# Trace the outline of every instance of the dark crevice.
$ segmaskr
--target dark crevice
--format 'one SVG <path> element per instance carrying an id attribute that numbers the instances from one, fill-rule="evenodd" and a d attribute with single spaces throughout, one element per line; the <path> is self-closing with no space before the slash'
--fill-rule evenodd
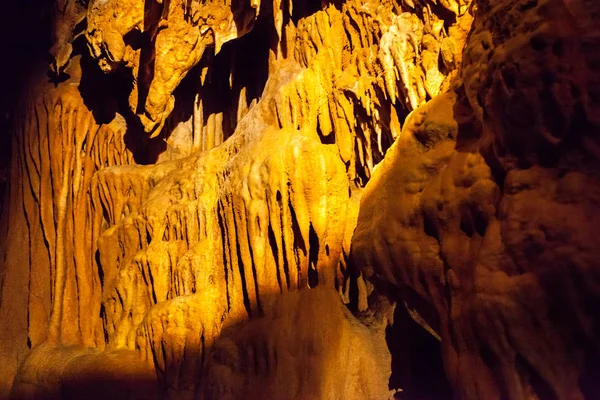
<path id="1" fill-rule="evenodd" d="M 283 262 L 283 268 L 286 281 L 286 286 L 289 290 L 290 286 L 290 272 L 289 261 L 286 255 L 284 253 Z M 285 238 L 282 237 L 282 246 L 284 250 L 285 248 Z"/>
<path id="2" fill-rule="evenodd" d="M 119 93 L 124 90 L 128 90 L 131 86 L 131 79 L 121 72 L 108 75 L 103 73 L 98 66 L 96 61 L 89 55 L 88 50 L 84 48 L 79 50 L 75 48 L 73 49 L 81 53 L 80 64 L 82 73 L 78 88 L 83 101 L 85 105 L 92 113 L 95 119 L 98 124 L 106 124 L 113 120 L 117 112 L 119 102 L 114 96 L 115 93 Z"/>
<path id="3" fill-rule="evenodd" d="M 309 232 L 309 261 L 308 276 L 308 284 L 309 288 L 313 288 L 317 286 L 319 281 L 318 272 L 318 262 L 319 252 L 320 248 L 319 239 L 311 223 L 310 225 Z"/>
<path id="4" fill-rule="evenodd" d="M 466 218 L 461 218 L 460 223 L 460 228 L 462 232 L 470 238 L 473 236 L 473 228 L 470 220 Z"/>
<path id="5" fill-rule="evenodd" d="M 151 44 L 147 35 L 145 35 L 138 29 L 134 29 L 128 33 L 124 35 L 123 40 L 126 45 L 132 48 L 132 50 L 138 50 L 142 48 Z"/>
<path id="6" fill-rule="evenodd" d="M 138 94 L 136 114 L 143 114 L 146 106 L 146 102 L 149 92 L 150 86 L 154 78 L 155 64 L 156 55 L 155 52 L 155 37 L 152 33 L 156 33 L 156 26 L 163 10 L 158 10 L 158 3 L 152 0 L 145 0 L 144 5 L 144 24 L 143 29 L 149 36 L 149 44 L 140 49 L 139 69 L 137 82 L 138 84 Z M 160 8 L 164 8 L 167 4 L 162 4 Z"/>
<path id="7" fill-rule="evenodd" d="M 106 328 L 106 323 L 107 319 L 106 316 L 106 312 L 104 303 L 100 303 L 100 313 L 99 318 L 103 321 L 103 325 L 104 343 L 107 344 L 109 343 L 109 339 L 108 332 Z"/>
<path id="8" fill-rule="evenodd" d="M 155 289 L 154 284 L 154 278 L 150 267 L 149 265 L 147 269 L 148 273 L 149 282 L 145 282 L 150 285 L 152 299 L 154 304 L 156 304 L 158 303 Z M 145 274 L 142 275 L 145 277 Z"/>
<path id="9" fill-rule="evenodd" d="M 304 278 L 301 273 L 300 264 L 298 255 L 298 251 L 302 252 L 305 257 L 307 253 L 306 245 L 301 232 L 300 228 L 291 200 L 289 200 L 288 205 L 290 211 L 294 241 L 293 246 L 297 256 L 296 259 L 298 279 L 298 288 L 302 288 L 305 285 Z"/>
<path id="10" fill-rule="evenodd" d="M 253 249 L 251 245 L 249 245 L 250 261 L 251 261 L 251 270 L 253 282 L 255 297 L 259 315 L 263 317 L 263 310 L 262 305 L 260 299 L 260 293 L 256 265 L 254 257 L 254 253 Z M 252 243 L 251 242 L 250 232 L 251 231 L 247 230 L 247 235 L 246 240 L 248 244 Z M 260 226 L 258 216 L 257 219 L 258 229 L 260 232 Z"/>
<path id="11" fill-rule="evenodd" d="M 296 26 L 299 20 L 313 14 L 322 9 L 323 5 L 323 0 L 305 0 L 303 1 L 294 1 L 293 4 L 291 19 Z"/>
<path id="12" fill-rule="evenodd" d="M 148 228 L 147 226 L 146 231 L 146 246 L 150 245 L 151 241 L 152 241 L 152 237 Z"/>
<path id="13" fill-rule="evenodd" d="M 230 257 L 228 257 L 226 249 L 231 249 L 227 234 L 226 233 L 226 227 L 223 220 L 222 215 L 224 211 L 222 206 L 219 201 L 217 214 L 219 229 L 221 236 L 222 261 L 224 272 L 226 293 L 227 303 L 227 311 L 229 312 L 231 307 L 230 303 L 229 284 L 229 270 L 228 266 L 231 265 L 231 261 Z"/>
<path id="14" fill-rule="evenodd" d="M 276 275 L 278 286 L 280 290 L 280 293 L 283 292 L 282 280 L 281 273 L 281 269 L 279 263 L 279 251 L 277 243 L 273 229 L 269 223 L 268 228 L 268 236 L 269 246 L 271 250 L 276 268 Z"/>
<path id="15" fill-rule="evenodd" d="M 379 126 L 381 130 L 381 153 L 377 145 L 378 139 L 374 129 L 372 133 L 373 137 L 372 141 L 373 151 L 374 165 L 379 164 L 383 159 L 388 149 L 390 148 L 394 141 L 391 129 L 391 112 L 388 107 L 378 106 L 379 120 Z M 387 96 L 379 86 L 375 85 L 373 87 L 379 104 L 386 104 L 388 101 Z M 404 111 L 400 112 L 395 105 L 391 105 L 396 111 L 401 126 L 406 115 Z"/>
<path id="16" fill-rule="evenodd" d="M 526 0 L 518 7 L 519 11 L 524 12 L 528 10 L 537 6 L 538 2 L 537 0 Z"/>
<path id="17" fill-rule="evenodd" d="M 346 276 L 346 280 L 349 280 L 349 282 L 346 281 L 345 283 L 349 284 L 348 297 L 349 299 L 348 308 L 351 312 L 356 313 L 358 312 L 358 306 L 359 292 L 358 288 L 357 277 L 351 276 Z M 350 265 L 348 269 L 352 270 Z"/>
<path id="18" fill-rule="evenodd" d="M 539 374 L 524 357 L 519 354 L 517 354 L 515 358 L 515 363 L 517 371 L 519 371 L 522 376 L 526 377 L 537 398 L 545 400 L 557 400 L 556 394 L 554 392 L 551 387 Z"/>
<path id="19" fill-rule="evenodd" d="M 367 165 L 361 165 L 359 157 L 356 157 L 355 161 L 356 175 L 355 182 L 358 187 L 365 187 L 370 178 L 370 173 Z M 357 139 L 359 140 L 354 140 L 354 150 L 355 154 L 360 154 L 358 146 L 362 146 L 362 143 L 364 139 L 364 134 L 358 125 L 356 128 Z M 355 111 L 359 108 L 355 107 Z"/>
<path id="20" fill-rule="evenodd" d="M 487 346 L 482 344 L 479 350 L 479 354 L 481 358 L 484 363 L 490 370 L 494 371 L 497 367 L 498 365 L 497 358 L 490 348 Z"/>
<path id="21" fill-rule="evenodd" d="M 320 121 L 317 121 L 317 132 L 319 137 L 322 144 L 326 144 L 330 145 L 336 143 L 336 140 L 334 131 L 330 132 L 328 135 L 324 135 L 322 131 Z"/>
<path id="22" fill-rule="evenodd" d="M 475 230 L 475 231 L 480 237 L 484 237 L 488 224 L 487 218 L 480 212 L 476 212 L 474 213 L 473 222 L 473 226 Z"/>
<path id="23" fill-rule="evenodd" d="M 424 232 L 426 235 L 431 237 L 439 241 L 439 237 L 436 225 L 432 217 L 430 216 L 426 213 L 424 213 L 423 216 L 423 226 Z"/>
<path id="24" fill-rule="evenodd" d="M 241 282 L 243 297 L 243 302 L 249 317 L 252 318 L 252 309 L 248 291 L 247 283 L 245 273 L 245 268 L 242 259 L 241 249 L 239 241 L 239 237 L 237 237 L 238 227 L 234 219 L 234 230 L 236 233 L 236 255 Z"/>
<path id="25" fill-rule="evenodd" d="M 100 281 L 101 286 L 104 287 L 104 272 L 100 259 L 100 251 L 96 250 L 94 254 L 96 265 L 98 270 L 98 274 Z"/>
<path id="26" fill-rule="evenodd" d="M 285 235 L 282 234 L 281 240 L 282 244 L 281 253 L 282 251 L 283 267 L 283 272 L 285 276 L 285 280 L 286 288 L 289 290 L 290 286 L 289 265 L 286 252 L 286 246 Z M 283 221 L 283 217 L 284 211 L 282 205 L 282 197 L 281 192 L 277 189 L 276 195 L 276 199 L 278 208 L 280 221 L 279 222 L 280 226 L 284 227 Z"/>
<path id="27" fill-rule="evenodd" d="M 507 173 L 504 167 L 496 155 L 494 151 L 493 144 L 490 144 L 481 148 L 480 153 L 489 167 L 490 169 L 493 181 L 497 184 L 499 188 L 503 188 L 505 180 Z"/>
<path id="28" fill-rule="evenodd" d="M 403 390 L 395 395 L 395 399 L 453 400 L 453 392 L 450 384 L 446 376 L 441 355 L 441 343 L 426 331 L 412 319 L 402 304 L 397 304 L 395 308 L 393 324 L 388 326 L 386 330 L 386 341 L 392 357 L 391 372 L 389 383 L 389 390 L 401 389 Z"/>

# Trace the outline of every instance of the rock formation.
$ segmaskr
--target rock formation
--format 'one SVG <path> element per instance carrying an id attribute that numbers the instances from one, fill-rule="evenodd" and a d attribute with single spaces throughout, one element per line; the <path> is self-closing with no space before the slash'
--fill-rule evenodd
<path id="1" fill-rule="evenodd" d="M 592 229 L 597 221 L 599 99 L 599 6 L 584 0 L 443 0 L 249 1 L 235 0 L 56 0 L 52 5 L 51 62 L 34 75 L 16 107 L 9 184 L 2 209 L 0 275 L 0 396 L 15 399 L 414 399 L 592 399 L 598 397 L 596 265 L 600 247 Z"/>
<path id="2" fill-rule="evenodd" d="M 464 51 L 461 78 L 455 91 L 440 95 L 416 111 L 406 120 L 401 138 L 394 143 L 363 193 L 358 222 L 352 241 L 353 264 L 365 277 L 390 283 L 398 290 L 426 301 L 413 303 L 431 314 L 440 334 L 446 372 L 461 399 L 590 399 L 598 397 L 598 368 L 592 359 L 597 353 L 596 268 L 600 258 L 598 237 L 593 233 L 597 220 L 599 106 L 597 63 L 600 36 L 590 28 L 599 8 L 596 4 L 584 11 L 577 2 L 545 1 L 482 2 L 476 4 L 475 21 Z"/>

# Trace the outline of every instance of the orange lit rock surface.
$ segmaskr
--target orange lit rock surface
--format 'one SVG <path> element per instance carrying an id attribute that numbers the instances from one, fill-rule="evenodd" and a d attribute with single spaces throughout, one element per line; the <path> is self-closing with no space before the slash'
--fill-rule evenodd
<path id="1" fill-rule="evenodd" d="M 56 398 L 207 399 L 375 399 L 428 398 L 420 389 L 451 384 L 455 396 L 468 399 L 594 398 L 595 313 L 596 207 L 598 109 L 597 37 L 593 30 L 595 5 L 548 0 L 530 2 L 349 0 L 337 1 L 60 0 L 54 4 L 50 83 L 44 69 L 19 104 L 13 142 L 10 189 L 3 208 L 0 283 L 0 395 L 18 399 Z M 444 363 L 446 377 L 430 368 L 425 377 L 413 363 L 434 354 L 431 365 Z M 445 389 L 434 398 L 452 398 L 452 390 Z"/>
<path id="2" fill-rule="evenodd" d="M 598 370 L 593 360 L 597 355 L 597 263 L 600 258 L 598 237 L 594 232 L 598 222 L 598 139 L 599 127 L 597 66 L 599 38 L 578 2 L 544 1 L 522 2 L 514 1 L 488 2 L 478 2 L 475 21 L 463 55 L 462 78 L 455 91 L 440 95 L 408 116 L 401 137 L 392 146 L 364 192 L 351 248 L 355 267 L 367 278 L 390 283 L 405 295 L 407 307 L 435 315 L 428 326 L 438 325 L 447 374 L 461 399 L 590 399 L 598 397 Z M 414 302 L 415 295 L 425 302 Z"/>

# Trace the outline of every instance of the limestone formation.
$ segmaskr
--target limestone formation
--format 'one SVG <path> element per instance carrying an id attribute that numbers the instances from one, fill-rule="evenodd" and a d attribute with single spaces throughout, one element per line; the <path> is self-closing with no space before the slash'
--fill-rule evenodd
<path id="1" fill-rule="evenodd" d="M 57 0 L 53 2 L 51 62 L 32 82 L 16 107 L 9 192 L 2 209 L 0 275 L 0 398 L 25 399 L 444 399 L 592 399 L 597 397 L 596 267 L 600 245 L 593 232 L 597 218 L 599 104 L 597 6 L 584 0 L 475 0 L 224 1 L 220 0 Z"/>
<path id="2" fill-rule="evenodd" d="M 598 397 L 598 371 L 591 359 L 597 356 L 596 264 L 600 258 L 598 238 L 593 232 L 597 222 L 598 152 L 598 76 L 594 70 L 598 57 L 599 35 L 590 28 L 596 4 L 584 12 L 581 4 L 549 0 L 526 2 L 478 2 L 474 25 L 463 54 L 462 81 L 453 92 L 440 95 L 408 116 L 400 140 L 396 141 L 374 175 L 363 196 L 351 248 L 355 267 L 367 278 L 391 283 L 410 302 L 415 295 L 423 300 L 416 309 L 434 316 L 429 322 L 438 326 L 447 374 L 462 399 L 490 399 L 590 399 Z"/>

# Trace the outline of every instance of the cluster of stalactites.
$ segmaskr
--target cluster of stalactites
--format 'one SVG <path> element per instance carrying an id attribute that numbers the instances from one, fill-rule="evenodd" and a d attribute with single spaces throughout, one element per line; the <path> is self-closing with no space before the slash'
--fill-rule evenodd
<path id="1" fill-rule="evenodd" d="M 319 131 L 325 142 L 337 142 L 342 160 L 348 165 L 349 178 L 364 184 L 392 141 L 399 135 L 401 123 L 408 113 L 448 87 L 449 78 L 460 61 L 462 46 L 471 21 L 467 11 L 469 2 L 465 0 L 440 2 L 348 1 L 338 8 L 322 5 L 325 10 L 293 22 L 294 5 L 292 0 L 275 0 L 269 4 L 254 0 L 248 3 L 219 0 L 204 2 L 182 0 L 146 3 L 138 0 L 105 0 L 91 2 L 88 7 L 86 36 L 91 54 L 106 73 L 123 66 L 130 69 L 135 81 L 128 100 L 131 111 L 138 116 L 145 130 L 157 137 L 175 106 L 174 91 L 191 69 L 201 61 L 206 49 L 217 55 L 224 44 L 252 30 L 259 15 L 271 16 L 274 36 L 269 40 L 277 45 L 276 63 L 286 58 L 297 62 L 308 69 L 296 88 L 284 95 L 277 108 L 280 125 Z M 57 31 L 65 31 L 55 43 L 57 63 L 64 63 L 64 52 L 70 53 L 73 28 L 83 17 L 81 4 L 77 7 L 64 8 Z M 218 127 L 218 114 L 196 119 L 189 128 L 195 150 L 207 149 L 223 141 L 223 132 L 200 134 L 193 130 L 205 128 L 204 120 Z M 202 75 L 203 80 L 211 66 L 207 65 Z M 200 143 L 206 135 L 209 141 Z M 199 104 L 203 96 L 199 93 Z"/>
<path id="2" fill-rule="evenodd" d="M 306 68 L 298 80 L 285 88 L 275 110 L 281 127 L 317 132 L 324 143 L 336 143 L 341 158 L 347 166 L 349 179 L 362 186 L 367 182 L 376 164 L 383 159 L 387 149 L 400 133 L 402 121 L 410 112 L 448 88 L 461 56 L 460 52 L 472 19 L 463 4 L 447 7 L 453 12 L 456 8 L 455 23 L 445 20 L 437 14 L 441 11 L 427 4 L 409 12 L 410 7 L 393 7 L 378 1 L 363 2 L 349 1 L 340 9 L 330 5 L 323 11 L 299 21 L 298 26 L 286 26 L 287 32 L 294 37 L 294 59 Z"/>
<path id="3" fill-rule="evenodd" d="M 285 25 L 287 40 L 295 45 L 288 49 L 288 58 L 271 61 L 282 68 L 272 74 L 286 77 L 283 85 L 268 84 L 259 104 L 243 110 L 234 142 L 214 151 L 163 166 L 106 170 L 98 176 L 97 194 L 107 211 L 109 226 L 99 243 L 101 263 L 105 271 L 105 321 L 111 342 L 117 346 L 133 346 L 139 334 L 149 338 L 150 321 L 143 324 L 144 317 L 156 304 L 195 294 L 202 287 L 215 287 L 205 284 L 201 265 L 224 265 L 227 274 L 209 278 L 228 294 L 226 305 L 218 303 L 233 315 L 237 303 L 240 315 L 261 313 L 261 292 L 289 290 L 311 285 L 311 279 L 323 279 L 320 265 L 336 265 L 345 228 L 345 219 L 338 221 L 331 215 L 343 214 L 347 204 L 347 178 L 364 184 L 394 138 L 399 135 L 402 117 L 412 110 L 410 95 L 420 104 L 437 92 L 427 93 L 426 74 L 445 77 L 439 69 L 427 71 L 423 65 L 428 53 L 422 51 L 427 37 L 448 38 L 440 24 L 435 32 L 418 17 L 407 13 L 396 14 L 384 4 L 349 2 L 340 9 L 331 6 L 299 21 Z M 404 43 L 406 54 L 388 57 L 383 42 L 391 49 L 394 43 Z M 176 174 L 175 169 L 198 171 L 194 176 Z M 276 126 L 257 129 L 261 119 Z M 402 68 L 410 71 L 407 83 L 403 83 Z M 392 33 L 402 28 L 408 33 L 402 38 Z M 391 62 L 392 79 L 386 69 L 385 62 Z M 203 253 L 218 255 L 209 259 L 200 258 Z M 430 57 L 440 57 L 440 49 Z M 441 91 L 441 81 L 433 87 Z M 132 305 L 133 298 L 144 299 Z M 204 70 L 201 75 L 202 84 L 206 78 Z M 307 177 L 301 171 L 313 171 Z M 314 178 L 323 172 L 322 180 Z"/>

